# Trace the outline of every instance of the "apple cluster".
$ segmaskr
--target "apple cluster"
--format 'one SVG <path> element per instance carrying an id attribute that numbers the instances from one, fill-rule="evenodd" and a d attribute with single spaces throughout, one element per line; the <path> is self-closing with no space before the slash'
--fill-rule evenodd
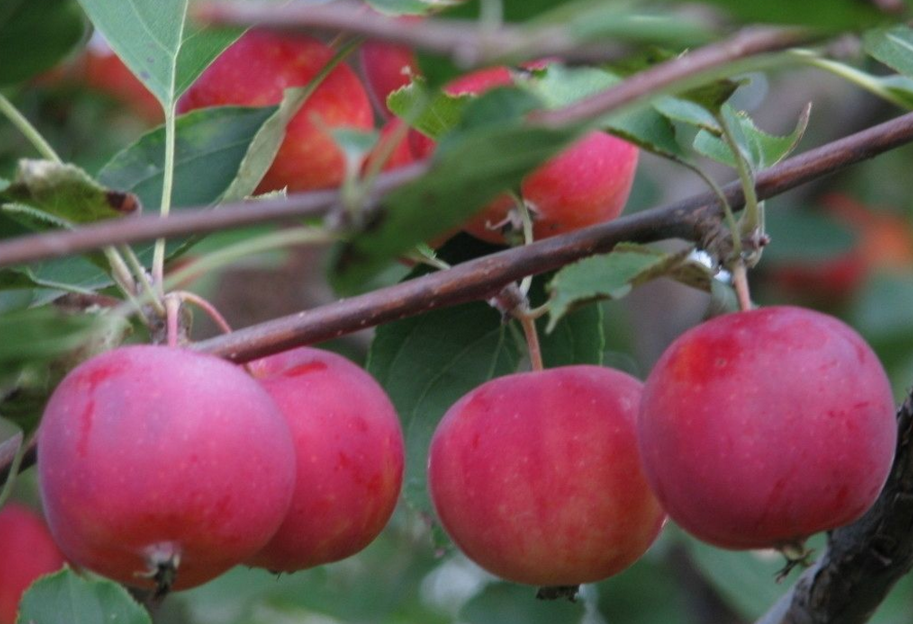
<path id="1" fill-rule="evenodd" d="M 496 378 L 468 393 L 447 412 L 433 436 L 428 467 L 429 489 L 442 524 L 461 550 L 488 571 L 515 582 L 549 586 L 571 586 L 610 577 L 638 559 L 656 538 L 667 514 L 692 536 L 727 549 L 777 548 L 789 556 L 798 555 L 807 536 L 854 522 L 872 506 L 888 476 L 896 444 L 893 398 L 887 376 L 871 349 L 851 328 L 830 316 L 796 307 L 771 307 L 719 316 L 683 334 L 666 351 L 643 384 L 621 372 L 594 366 L 569 366 Z"/>
<path id="2" fill-rule="evenodd" d="M 85 362 L 69 373 L 50 398 L 39 429 L 39 482 L 48 524 L 58 546 L 71 562 L 131 586 L 183 589 L 201 584 L 241 563 L 285 573 L 339 560 L 361 550 L 379 534 L 392 514 L 402 483 L 404 441 L 394 408 L 379 385 L 365 372 L 341 356 L 315 349 L 300 348 L 252 362 L 247 370 L 218 358 L 179 348 L 141 345 L 117 348 Z"/>

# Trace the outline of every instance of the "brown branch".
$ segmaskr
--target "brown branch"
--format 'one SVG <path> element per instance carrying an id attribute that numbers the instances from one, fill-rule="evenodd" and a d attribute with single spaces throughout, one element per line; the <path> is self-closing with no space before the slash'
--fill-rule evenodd
<path id="1" fill-rule="evenodd" d="M 896 582 L 913 568 L 913 396 L 908 396 L 898 413 L 898 443 L 892 471 L 880 496 L 866 515 L 854 524 L 834 530 L 829 536 L 827 548 L 814 566 L 805 571 L 797 582 L 757 624 L 861 624 L 868 621 Z"/>
<path id="2" fill-rule="evenodd" d="M 666 206 L 641 212 L 606 223 L 477 259 L 452 268 L 369 293 L 247 328 L 196 344 L 195 348 L 241 362 L 301 345 L 314 343 L 430 310 L 475 300 L 488 299 L 509 283 L 527 276 L 555 269 L 594 253 L 607 252 L 620 241 L 646 242 L 675 237 L 700 241 L 720 219 L 721 212 L 714 195 L 707 193 Z M 792 158 L 758 175 L 756 187 L 759 199 L 767 198 L 913 140 L 913 117 L 911 113 Z M 741 206 L 744 200 L 741 187 L 734 182 L 723 189 L 732 206 Z"/>
<path id="3" fill-rule="evenodd" d="M 420 23 L 388 17 L 367 9 L 363 3 L 344 0 L 325 4 L 302 3 L 282 4 L 259 2 L 202 2 L 194 7 L 193 14 L 196 19 L 211 25 L 249 26 L 254 25 L 281 30 L 340 31 L 407 45 L 449 57 L 459 66 L 465 68 L 558 55 L 570 61 L 594 62 L 618 59 L 626 49 L 615 43 L 586 44 L 579 41 L 564 26 L 547 26 L 532 28 L 506 25 L 498 28 L 481 28 L 477 22 L 436 19 L 424 19 Z"/>
<path id="4" fill-rule="evenodd" d="M 241 202 L 222 206 L 215 210 L 210 207 L 181 209 L 165 218 L 155 214 L 104 221 L 67 231 L 56 231 L 20 237 L 0 244 L 0 267 L 88 251 L 112 244 L 127 244 L 169 237 L 208 233 L 271 221 L 290 221 L 310 217 L 321 217 L 340 205 L 339 191 L 329 190 L 290 195 L 288 198 Z M 423 174 L 427 169 L 427 164 L 418 164 L 380 174 L 367 204 L 372 205 L 383 195 Z"/>

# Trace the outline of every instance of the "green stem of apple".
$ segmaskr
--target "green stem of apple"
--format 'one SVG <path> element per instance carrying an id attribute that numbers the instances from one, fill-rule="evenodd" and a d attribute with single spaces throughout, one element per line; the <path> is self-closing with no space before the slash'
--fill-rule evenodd
<path id="1" fill-rule="evenodd" d="M 28 120 L 7 98 L 0 94 L 0 110 L 27 139 L 45 159 L 53 161 L 57 163 L 62 163 L 61 159 L 52 147 Z"/>
<path id="2" fill-rule="evenodd" d="M 732 234 L 731 236 L 734 256 L 740 257 L 742 253 L 742 249 L 741 238 L 735 234 L 738 230 L 738 225 L 731 206 L 725 194 L 719 185 L 705 172 L 700 168 L 683 160 L 673 159 L 692 171 L 704 181 L 717 198 L 723 211 L 727 226 Z"/>
<path id="3" fill-rule="evenodd" d="M 58 164 L 64 164 L 57 153 L 41 134 L 17 108 L 4 96 L 0 93 L 0 110 L 45 159 L 52 161 Z M 109 246 L 102 249 L 109 263 L 112 277 L 127 298 L 132 297 L 136 287 L 126 263 L 114 247 Z"/>
<path id="4" fill-rule="evenodd" d="M 141 292 L 145 294 L 147 299 L 155 309 L 158 314 L 164 316 L 165 309 L 161 301 L 156 295 L 146 273 L 146 269 L 133 250 L 129 245 L 120 245 L 119 248 L 124 257 L 125 257 L 138 285 L 139 285 L 134 292 L 138 293 Z M 144 323 L 149 324 L 149 320 L 144 313 L 143 308 L 132 295 L 128 298 L 135 307 L 137 312 L 143 320 Z"/>
<path id="5" fill-rule="evenodd" d="M 0 489 L 0 509 L 10 496 L 14 488 L 17 476 L 24 457 L 30 446 L 30 440 L 20 433 L 20 444 L 13 458 L 9 468 L 7 478 Z"/>
<path id="6" fill-rule="evenodd" d="M 754 233 L 761 228 L 762 220 L 752 172 L 747 161 L 735 140 L 733 134 L 724 114 L 718 112 L 715 116 L 722 130 L 722 138 L 732 152 L 738 177 L 744 194 L 745 206 L 737 229 L 732 231 L 734 248 L 738 248 L 739 252 L 736 256 L 737 261 L 741 262 L 743 258 L 741 240 L 744 233 Z M 759 250 L 751 250 L 751 254 L 757 254 Z"/>
<path id="7" fill-rule="evenodd" d="M 176 114 L 175 105 L 173 102 L 166 112 L 165 129 L 165 150 L 162 193 L 160 213 L 163 218 L 168 216 L 170 212 L 173 187 L 176 134 Z M 166 241 L 163 237 L 155 241 L 152 269 L 152 278 L 154 287 L 159 297 L 164 297 L 164 267 L 166 247 Z"/>
<path id="8" fill-rule="evenodd" d="M 528 207 L 522 197 L 514 193 L 510 193 L 521 220 L 523 236 L 523 244 L 528 245 L 534 242 L 533 219 Z M 527 295 L 531 286 L 533 277 L 531 275 L 523 278 L 520 285 L 520 289 L 524 296 Z"/>

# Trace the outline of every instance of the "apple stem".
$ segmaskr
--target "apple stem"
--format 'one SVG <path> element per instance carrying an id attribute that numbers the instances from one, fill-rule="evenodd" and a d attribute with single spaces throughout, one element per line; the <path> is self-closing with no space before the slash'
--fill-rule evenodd
<path id="1" fill-rule="evenodd" d="M 173 103 L 166 111 L 165 128 L 165 147 L 162 194 L 161 199 L 160 214 L 162 218 L 166 218 L 170 212 L 173 186 L 176 133 L 176 108 Z M 159 297 L 164 297 L 163 279 L 166 248 L 166 241 L 163 237 L 155 240 L 152 268 L 152 277 L 153 283 Z"/>
<path id="2" fill-rule="evenodd" d="M 528 245 L 534 242 L 533 220 L 530 211 L 523 198 L 515 193 L 511 193 L 513 199 L 522 224 L 523 240 L 523 245 Z M 520 289 L 525 297 L 528 293 L 532 283 L 532 276 L 528 275 L 521 280 Z"/>
<path id="3" fill-rule="evenodd" d="M 544 368 L 540 344 L 534 318 L 528 314 L 529 310 L 528 305 L 525 303 L 515 310 L 514 315 L 520 322 L 524 332 L 528 348 L 531 365 L 534 371 L 542 371 Z"/>
<path id="4" fill-rule="evenodd" d="M 185 291 L 173 291 L 169 294 L 184 302 L 188 302 L 194 304 L 202 310 L 212 319 L 222 332 L 227 334 L 232 332 L 232 328 L 221 313 L 207 300 L 191 292 Z"/>
<path id="5" fill-rule="evenodd" d="M 751 300 L 747 276 L 747 270 L 744 262 L 739 261 L 731 268 L 733 284 L 735 288 L 739 304 L 740 311 L 750 311 L 753 307 Z"/>
<path id="6" fill-rule="evenodd" d="M 165 297 L 166 321 L 166 327 L 167 345 L 170 347 L 178 347 L 179 322 L 178 320 L 182 302 L 179 297 L 169 295 Z"/>

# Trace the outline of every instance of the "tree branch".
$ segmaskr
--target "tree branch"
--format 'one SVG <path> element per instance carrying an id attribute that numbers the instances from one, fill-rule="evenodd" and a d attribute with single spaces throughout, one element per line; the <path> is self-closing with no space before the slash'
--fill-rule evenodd
<path id="1" fill-rule="evenodd" d="M 0 243 L 0 267 L 85 252 L 112 244 L 129 244 L 158 238 L 208 233 L 266 222 L 298 221 L 303 218 L 324 216 L 341 205 L 338 191 L 328 190 L 289 195 L 288 198 L 248 201 L 225 205 L 218 208 L 204 207 L 183 209 L 164 218 L 157 214 L 153 214 L 99 222 L 72 230 L 61 230 L 19 237 L 7 242 Z M 369 206 L 375 204 L 380 197 L 398 187 L 419 177 L 428 170 L 425 162 L 378 175 L 368 202 Z"/>
<path id="2" fill-rule="evenodd" d="M 196 344 L 195 348 L 241 362 L 284 350 L 295 346 L 323 341 L 366 328 L 436 309 L 475 300 L 488 299 L 509 283 L 527 276 L 555 269 L 595 253 L 608 252 L 620 241 L 647 242 L 676 237 L 699 242 L 714 229 L 722 215 L 715 196 L 708 192 L 667 206 L 644 211 L 609 222 L 470 261 L 452 268 L 358 296 L 240 330 Z M 759 199 L 764 199 L 913 140 L 913 117 L 911 113 L 789 159 L 757 176 L 756 186 Z M 733 183 L 723 188 L 732 207 L 741 206 L 744 201 L 741 185 Z"/>
<path id="3" fill-rule="evenodd" d="M 827 548 L 818 560 L 757 624 L 862 624 L 868 621 L 896 582 L 913 568 L 913 394 L 905 400 L 898 413 L 898 444 L 891 474 L 876 503 L 863 518 L 851 525 L 830 532 Z"/>

